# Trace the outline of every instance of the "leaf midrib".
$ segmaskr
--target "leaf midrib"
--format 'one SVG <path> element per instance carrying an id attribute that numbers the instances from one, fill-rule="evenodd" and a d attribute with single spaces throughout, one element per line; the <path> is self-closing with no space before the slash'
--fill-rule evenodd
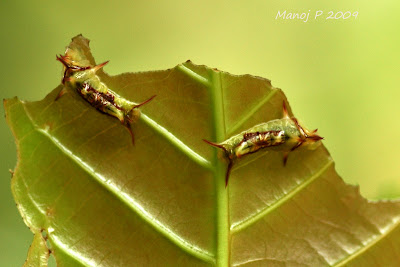
<path id="1" fill-rule="evenodd" d="M 218 158 L 218 151 L 214 150 L 212 162 L 214 176 L 216 200 L 216 265 L 220 267 L 225 267 L 230 265 L 230 235 L 229 204 L 228 187 L 225 186 L 225 177 L 226 167 L 223 161 Z M 222 81 L 221 72 L 216 70 L 208 69 L 207 70 L 208 77 L 204 77 L 189 68 L 183 64 L 180 64 L 177 68 L 193 80 L 201 84 L 207 88 L 211 99 L 212 115 L 212 125 L 213 131 L 212 136 L 216 142 L 221 142 L 226 139 L 225 119 L 224 108 L 223 86 Z"/>
<path id="2" fill-rule="evenodd" d="M 214 174 L 217 206 L 216 204 L 217 219 L 216 223 L 217 227 L 216 252 L 216 260 L 217 266 L 221 267 L 230 266 L 230 236 L 229 201 L 228 188 L 225 184 L 225 177 L 226 167 L 223 161 L 218 158 L 217 151 L 215 148 L 214 153 L 213 162 L 215 167 Z M 217 142 L 221 142 L 226 139 L 223 90 L 222 85 L 221 72 L 217 71 L 209 70 L 209 72 L 211 83 L 209 87 L 209 91 L 212 103 L 212 110 L 214 134 L 215 139 Z"/>

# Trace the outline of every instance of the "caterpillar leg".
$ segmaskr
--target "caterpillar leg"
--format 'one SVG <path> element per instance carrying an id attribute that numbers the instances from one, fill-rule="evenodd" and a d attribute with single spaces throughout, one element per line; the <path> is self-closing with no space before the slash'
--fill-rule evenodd
<path id="1" fill-rule="evenodd" d="M 125 116 L 121 113 L 115 113 L 115 115 L 111 115 L 118 118 L 122 124 L 123 125 L 125 126 L 129 133 L 131 137 L 132 143 L 133 146 L 134 144 L 134 136 L 133 132 L 131 128 L 131 124 L 132 122 L 128 116 Z"/>
<path id="2" fill-rule="evenodd" d="M 132 107 L 130 111 L 126 114 L 125 119 L 131 123 L 135 122 L 139 117 L 140 115 L 140 111 L 136 108 L 138 108 L 145 104 L 149 102 L 157 96 L 155 95 L 151 97 L 143 102 L 136 105 Z"/>
<path id="3" fill-rule="evenodd" d="M 286 166 L 287 161 L 289 153 L 295 150 L 301 146 L 304 142 L 305 141 L 299 140 L 297 144 L 290 149 L 290 151 L 285 151 L 283 157 L 283 165 Z"/>
<path id="4" fill-rule="evenodd" d="M 289 116 L 285 101 L 283 101 L 283 118 L 290 118 L 290 116 Z"/>
<path id="5" fill-rule="evenodd" d="M 97 65 L 94 67 L 93 68 L 94 72 L 96 72 L 102 68 L 107 64 L 110 62 L 108 61 L 106 61 L 102 63 L 98 65 Z"/>
<path id="6" fill-rule="evenodd" d="M 210 145 L 215 147 L 220 148 L 224 151 L 229 161 L 227 168 L 226 174 L 225 177 L 225 189 L 227 186 L 229 181 L 229 177 L 231 172 L 231 170 L 233 166 L 233 160 L 228 156 L 229 154 L 225 147 L 219 144 L 203 139 L 203 141 Z"/>
<path id="7" fill-rule="evenodd" d="M 138 108 L 145 104 L 149 102 L 157 96 L 155 95 L 153 95 L 153 96 L 143 102 L 136 105 L 131 109 L 133 109 Z"/>
<path id="8" fill-rule="evenodd" d="M 140 111 L 136 109 L 147 103 L 153 99 L 156 95 L 154 95 L 145 101 L 134 106 L 133 106 L 129 112 L 122 116 L 114 116 L 120 119 L 121 123 L 127 128 L 131 136 L 132 142 L 133 145 L 134 143 L 134 136 L 133 132 L 131 128 L 131 124 L 135 122 L 138 117 L 140 116 Z M 100 64 L 104 66 L 107 62 Z"/>
<path id="9" fill-rule="evenodd" d="M 129 121 L 128 121 L 124 123 L 125 128 L 126 127 L 130 134 L 132 142 L 132 145 L 134 145 L 134 136 L 133 132 L 131 128 L 131 125 Z"/>
<path id="10" fill-rule="evenodd" d="M 289 153 L 290 152 L 284 152 L 283 157 L 283 165 L 286 166 L 287 161 Z"/>
<path id="11" fill-rule="evenodd" d="M 205 139 L 202 139 L 203 141 L 212 146 L 223 149 L 226 153 L 227 153 L 226 149 L 221 145 L 216 143 L 214 143 Z"/>
<path id="12" fill-rule="evenodd" d="M 65 67 L 65 68 L 69 68 L 71 67 L 70 64 L 71 66 L 70 62 L 71 63 L 68 57 L 66 56 L 60 55 L 56 55 L 56 60 L 62 63 Z"/>
<path id="13" fill-rule="evenodd" d="M 232 166 L 233 168 L 233 163 L 231 159 L 229 159 L 229 163 L 227 169 L 225 179 L 225 189 L 227 186 L 229 181 L 229 177 L 231 172 Z"/>

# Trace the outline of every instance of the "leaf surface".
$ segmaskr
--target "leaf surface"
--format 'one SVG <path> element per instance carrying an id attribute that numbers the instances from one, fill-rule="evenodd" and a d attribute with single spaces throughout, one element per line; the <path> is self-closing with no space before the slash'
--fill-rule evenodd
<path id="1" fill-rule="evenodd" d="M 47 247 L 45 239 L 43 238 L 41 233 L 36 233 L 34 237 L 34 239 L 29 249 L 27 259 L 23 267 L 42 267 L 47 266 L 48 261 L 49 257 L 49 250 Z"/>
<path id="2" fill-rule="evenodd" d="M 224 183 L 226 164 L 218 155 L 216 149 L 204 143 L 202 139 L 219 142 L 250 127 L 282 116 L 282 103 L 286 99 L 281 90 L 273 87 L 269 80 L 248 75 L 237 76 L 187 62 L 168 70 L 125 74 L 110 76 L 100 70 L 101 80 L 124 98 L 139 103 L 156 94 L 156 98 L 141 108 L 142 116 L 132 127 L 135 137 L 135 145 L 131 143 L 129 132 L 119 121 L 96 110 L 75 92 L 70 91 L 57 101 L 55 99 L 62 86 L 57 87 L 40 102 L 24 102 L 16 98 L 5 101 L 7 120 L 15 136 L 18 149 L 18 162 L 12 182 L 13 194 L 24 221 L 36 235 L 32 246 L 39 248 L 30 250 L 28 260 L 35 252 L 39 257 L 44 250 L 40 232 L 46 232 L 53 253 L 59 266 L 130 266 L 135 265 L 168 266 L 245 266 L 396 266 L 400 256 L 400 202 L 369 202 L 360 196 L 358 188 L 345 184 L 335 171 L 333 160 L 322 145 L 315 150 L 299 149 L 290 153 L 287 165 L 283 166 L 281 153 L 267 150 L 246 157 L 233 169 L 228 188 Z M 87 39 L 77 35 L 69 46 L 80 51 L 91 64 L 96 64 L 90 52 Z"/>

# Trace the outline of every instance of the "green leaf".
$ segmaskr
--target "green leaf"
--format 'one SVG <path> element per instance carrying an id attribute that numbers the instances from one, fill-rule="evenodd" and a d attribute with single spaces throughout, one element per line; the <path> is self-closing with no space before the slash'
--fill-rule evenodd
<path id="1" fill-rule="evenodd" d="M 49 254 L 49 250 L 47 247 L 46 242 L 41 233 L 36 233 L 34 237 L 34 239 L 28 253 L 27 259 L 24 265 L 24 267 L 40 267 L 47 266 L 48 261 L 50 253 Z"/>
<path id="2" fill-rule="evenodd" d="M 224 183 L 226 162 L 218 156 L 216 149 L 204 143 L 202 139 L 219 142 L 256 124 L 281 117 L 284 95 L 280 89 L 272 87 L 269 80 L 248 75 L 237 76 L 187 62 L 168 70 L 126 74 L 110 76 L 103 72 L 99 74 L 103 82 L 121 96 L 138 103 L 156 94 L 156 99 L 141 108 L 142 117 L 131 127 L 136 137 L 133 145 L 128 131 L 117 119 L 99 112 L 72 90 L 55 102 L 60 86 L 39 102 L 26 102 L 13 98 L 5 101 L 7 120 L 15 136 L 18 149 L 18 162 L 12 182 L 12 190 L 19 210 L 25 222 L 36 236 L 27 258 L 42 257 L 45 243 L 40 238 L 43 230 L 46 234 L 53 253 L 59 266 L 195 266 L 199 265 L 308 266 L 397 266 L 400 255 L 400 202 L 381 201 L 372 203 L 362 198 L 357 187 L 346 185 L 334 170 L 334 163 L 323 145 L 314 150 L 301 148 L 291 153 L 286 166 L 282 165 L 282 153 L 266 150 L 246 157 L 233 169 L 228 187 Z M 80 50 L 91 63 L 95 63 L 85 38 L 77 36 L 69 46 Z"/>

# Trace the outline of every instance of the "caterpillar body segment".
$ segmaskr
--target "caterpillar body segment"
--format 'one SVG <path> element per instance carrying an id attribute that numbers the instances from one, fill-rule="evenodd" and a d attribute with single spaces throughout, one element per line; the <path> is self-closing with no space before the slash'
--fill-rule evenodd
<path id="1" fill-rule="evenodd" d="M 283 164 L 286 165 L 287 159 L 290 152 L 305 144 L 311 144 L 323 139 L 322 137 L 317 134 L 317 130 L 309 131 L 298 123 L 298 119 L 289 117 L 284 101 L 283 106 L 283 118 L 259 124 L 220 143 L 215 143 L 202 139 L 207 143 L 224 151 L 224 157 L 229 161 L 226 173 L 225 184 L 227 186 L 231 170 L 235 162 L 244 156 L 254 153 L 262 149 L 271 149 L 281 151 L 284 153 L 283 160 Z"/>
<path id="2" fill-rule="evenodd" d="M 117 118 L 128 130 L 134 144 L 134 136 L 130 125 L 139 118 L 140 114 L 138 108 L 152 100 L 155 96 L 155 95 L 144 101 L 138 104 L 135 103 L 123 98 L 108 88 L 106 84 L 102 82 L 96 72 L 106 65 L 108 61 L 105 62 L 93 67 L 89 66 L 82 66 L 78 63 L 72 60 L 67 56 L 60 55 L 56 57 L 64 66 L 64 74 L 61 82 L 65 85 L 75 89 L 79 95 L 94 107 L 101 112 Z M 66 87 L 64 87 L 55 99 L 57 100 L 66 93 Z"/>

